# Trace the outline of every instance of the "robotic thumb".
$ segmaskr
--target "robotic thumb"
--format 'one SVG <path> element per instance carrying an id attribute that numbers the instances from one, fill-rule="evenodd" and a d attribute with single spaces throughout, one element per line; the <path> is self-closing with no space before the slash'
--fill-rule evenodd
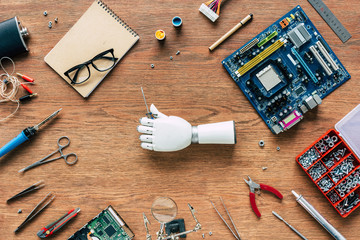
<path id="1" fill-rule="evenodd" d="M 156 118 L 168 117 L 168 116 L 158 111 L 158 110 L 153 103 L 152 105 L 151 103 L 150 110 L 151 112 L 154 116 Z"/>

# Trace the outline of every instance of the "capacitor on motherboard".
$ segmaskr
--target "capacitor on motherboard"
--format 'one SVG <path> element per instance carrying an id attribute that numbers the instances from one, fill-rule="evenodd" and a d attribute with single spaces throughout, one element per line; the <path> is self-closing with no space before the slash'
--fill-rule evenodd
<path id="1" fill-rule="evenodd" d="M 24 39 L 29 36 L 29 33 L 26 27 L 23 27 L 17 17 L 13 17 L 13 18 L 7 20 L 0 23 L 0 58 L 6 56 L 11 57 L 28 51 L 28 49 L 25 43 Z"/>

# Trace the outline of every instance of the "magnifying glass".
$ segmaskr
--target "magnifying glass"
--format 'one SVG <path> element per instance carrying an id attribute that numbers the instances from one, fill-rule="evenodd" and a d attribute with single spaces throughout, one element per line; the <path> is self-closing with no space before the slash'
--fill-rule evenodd
<path id="1" fill-rule="evenodd" d="M 166 197 L 160 197 L 156 199 L 155 199 L 151 207 L 151 212 L 154 218 L 162 225 L 171 221 L 174 220 L 177 214 L 178 209 L 176 204 L 175 201 L 170 198 Z"/>

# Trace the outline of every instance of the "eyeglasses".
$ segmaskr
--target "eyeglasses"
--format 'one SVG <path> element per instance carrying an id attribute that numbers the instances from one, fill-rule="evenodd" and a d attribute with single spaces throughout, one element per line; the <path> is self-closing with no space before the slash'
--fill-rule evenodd
<path id="1" fill-rule="evenodd" d="M 66 76 L 70 79 L 72 85 L 73 84 L 81 84 L 85 82 L 89 79 L 91 75 L 89 65 L 91 64 L 97 71 L 102 72 L 107 71 L 113 68 L 118 58 L 115 58 L 114 53 L 114 49 L 110 49 L 100 53 L 90 60 L 83 63 L 75 66 L 66 71 L 64 74 Z"/>

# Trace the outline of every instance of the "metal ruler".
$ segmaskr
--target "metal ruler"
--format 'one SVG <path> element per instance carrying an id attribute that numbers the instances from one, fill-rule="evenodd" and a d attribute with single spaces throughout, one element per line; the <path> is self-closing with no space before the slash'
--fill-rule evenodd
<path id="1" fill-rule="evenodd" d="M 350 40 L 351 36 L 351 35 L 336 17 L 331 11 L 323 2 L 322 0 L 308 0 L 308 1 L 319 14 L 334 32 L 340 39 L 344 44 L 349 38 Z"/>

